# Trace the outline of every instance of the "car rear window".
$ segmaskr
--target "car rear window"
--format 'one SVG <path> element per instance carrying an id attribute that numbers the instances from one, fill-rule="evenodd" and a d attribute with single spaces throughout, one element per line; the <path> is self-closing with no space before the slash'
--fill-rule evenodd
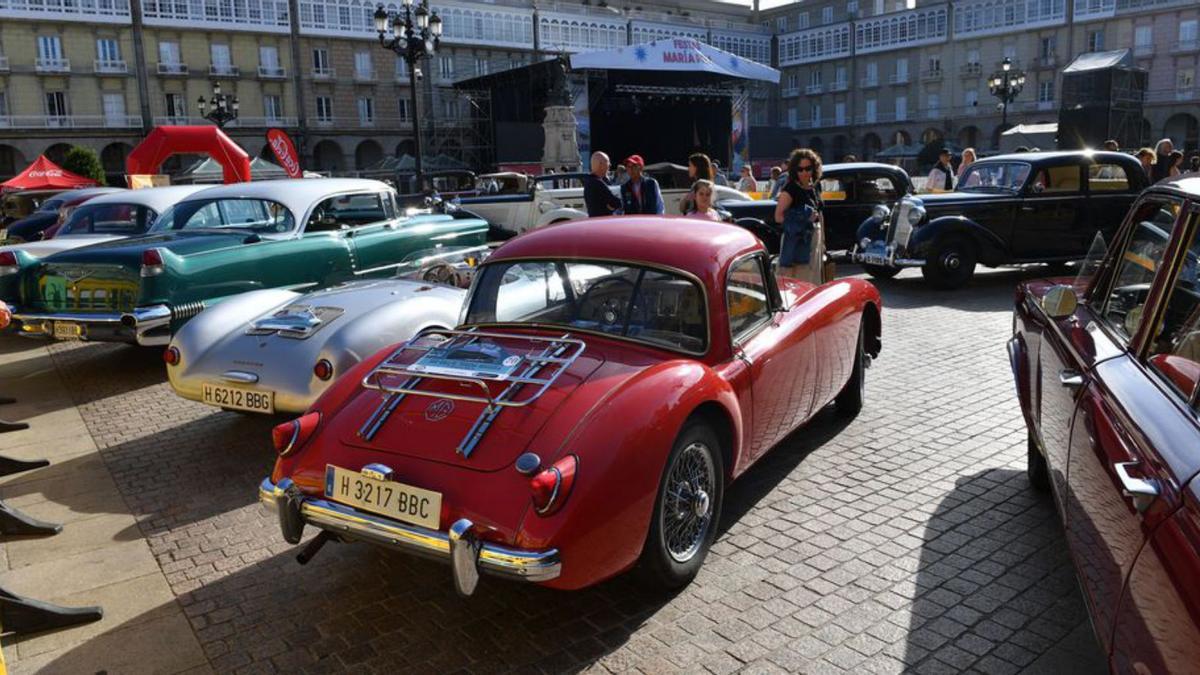
<path id="1" fill-rule="evenodd" d="M 97 205 L 84 205 L 76 209 L 69 219 L 63 226 L 57 236 L 88 234 L 108 234 L 129 236 L 145 233 L 153 224 L 157 215 L 155 211 L 143 205 L 126 203 L 108 203 Z"/>
<path id="2" fill-rule="evenodd" d="M 1090 192 L 1126 191 L 1130 189 L 1129 178 L 1123 166 L 1111 164 L 1095 164 L 1088 167 L 1088 183 Z"/>
<path id="3" fill-rule="evenodd" d="M 268 200 L 252 198 L 215 198 L 183 201 L 168 209 L 152 227 L 152 231 L 220 229 L 243 230 L 266 234 L 279 234 L 289 232 L 294 228 L 294 219 L 290 211 L 280 203 Z"/>

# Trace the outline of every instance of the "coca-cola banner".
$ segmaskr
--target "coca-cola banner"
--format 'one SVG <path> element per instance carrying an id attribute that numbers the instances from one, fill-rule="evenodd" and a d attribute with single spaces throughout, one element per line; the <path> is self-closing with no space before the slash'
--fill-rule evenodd
<path id="1" fill-rule="evenodd" d="M 276 128 L 271 128 L 266 133 L 267 140 L 279 164 L 287 173 L 290 178 L 300 178 L 304 176 L 297 151 L 293 142 L 284 130 Z"/>

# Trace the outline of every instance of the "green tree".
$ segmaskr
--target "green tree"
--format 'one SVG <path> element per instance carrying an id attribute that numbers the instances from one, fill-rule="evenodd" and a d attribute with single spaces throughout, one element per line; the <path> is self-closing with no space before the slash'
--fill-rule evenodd
<path id="1" fill-rule="evenodd" d="M 101 185 L 106 185 L 105 171 L 97 154 L 93 149 L 81 146 L 72 146 L 65 156 L 62 168 L 78 175 L 94 179 Z"/>

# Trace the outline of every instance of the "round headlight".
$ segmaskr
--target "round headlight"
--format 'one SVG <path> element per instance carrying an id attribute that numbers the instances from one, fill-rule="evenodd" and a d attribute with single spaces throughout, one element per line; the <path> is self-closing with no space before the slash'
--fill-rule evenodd
<path id="1" fill-rule="evenodd" d="M 872 241 L 869 237 L 863 237 L 860 242 L 861 248 L 865 249 L 869 247 Z"/>
<path id="2" fill-rule="evenodd" d="M 908 210 L 908 221 L 910 225 L 914 227 L 920 224 L 923 220 L 925 218 L 926 212 L 924 208 L 914 206 Z"/>
<path id="3" fill-rule="evenodd" d="M 885 221 L 887 220 L 891 213 L 889 208 L 886 205 L 881 204 L 874 206 L 872 213 L 872 217 Z"/>

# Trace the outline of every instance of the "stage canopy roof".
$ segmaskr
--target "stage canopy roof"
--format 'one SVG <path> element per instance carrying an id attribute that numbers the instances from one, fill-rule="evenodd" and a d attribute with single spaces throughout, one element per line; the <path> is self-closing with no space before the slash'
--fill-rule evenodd
<path id="1" fill-rule="evenodd" d="M 574 70 L 624 70 L 708 73 L 736 78 L 779 83 L 780 71 L 689 38 L 672 38 L 618 48 L 614 50 L 574 54 L 570 56 L 570 67 Z"/>
<path id="2" fill-rule="evenodd" d="M 1109 51 L 1084 53 L 1078 56 L 1062 71 L 1064 74 L 1069 73 L 1093 71 L 1116 67 L 1128 68 L 1133 67 L 1134 63 L 1129 48 Z"/>
<path id="3" fill-rule="evenodd" d="M 98 186 L 95 180 L 75 174 L 60 167 L 42 154 L 29 166 L 22 172 L 6 182 L 0 184 L 0 190 L 6 191 L 29 190 L 63 190 Z"/>

